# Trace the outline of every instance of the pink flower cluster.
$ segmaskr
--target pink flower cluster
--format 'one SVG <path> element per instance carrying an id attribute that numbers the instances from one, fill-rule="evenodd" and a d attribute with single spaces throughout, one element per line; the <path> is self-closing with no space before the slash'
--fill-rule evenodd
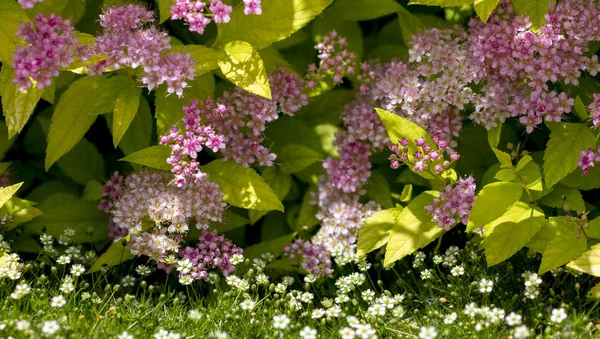
<path id="1" fill-rule="evenodd" d="M 99 209 L 106 213 L 110 213 L 111 208 L 113 207 L 115 202 L 120 198 L 121 192 L 121 187 L 123 180 L 123 176 L 120 175 L 119 172 L 114 172 L 111 178 L 107 181 L 103 187 L 103 195 L 99 202 L 98 209 Z M 113 240 L 119 239 L 127 235 L 127 229 L 121 228 L 115 223 L 111 220 L 109 220 L 108 229 L 108 237 Z"/>
<path id="2" fill-rule="evenodd" d="M 564 113 L 570 112 L 574 102 L 566 93 L 551 89 L 549 85 L 558 82 L 575 85 L 579 83 L 578 79 L 584 70 L 594 77 L 600 69 L 597 56 L 588 56 L 588 42 L 600 40 L 600 11 L 594 1 L 588 0 L 563 1 L 550 6 L 546 19 L 547 23 L 538 33 L 532 31 L 530 19 L 517 16 L 509 1 L 503 0 L 485 25 L 479 20 L 470 20 L 469 49 L 477 60 L 476 66 L 481 85 L 482 97 L 475 105 L 476 110 L 471 116 L 472 120 L 489 128 L 494 127 L 496 123 L 510 116 L 517 117 L 529 133 L 543 121 L 560 121 Z"/>
<path id="3" fill-rule="evenodd" d="M 333 272 L 331 259 L 331 255 L 326 246 L 319 244 L 313 244 L 309 241 L 298 238 L 291 244 L 284 248 L 284 254 L 294 261 L 301 261 L 301 267 L 310 273 L 317 276 L 326 275 L 331 275 Z"/>
<path id="4" fill-rule="evenodd" d="M 371 155 L 369 144 L 353 138 L 345 133 L 341 132 L 336 135 L 335 145 L 337 145 L 340 159 L 328 158 L 323 162 L 323 168 L 327 171 L 328 179 L 328 184 L 334 188 L 342 191 L 346 193 L 355 192 L 364 184 L 367 182 L 371 174 L 369 170 L 372 167 L 368 157 Z"/>
<path id="5" fill-rule="evenodd" d="M 108 56 L 109 58 L 91 65 L 90 74 L 100 74 L 108 70 L 115 70 L 123 66 L 135 68 L 141 66 L 143 70 L 141 77 L 142 83 L 152 90 L 163 83 L 167 83 L 167 90 L 169 94 L 174 93 L 181 97 L 187 84 L 186 80 L 194 79 L 195 69 L 195 63 L 189 54 L 179 53 L 168 53 L 170 39 L 167 33 L 161 31 L 150 25 L 155 20 L 154 13 L 139 5 L 130 5 L 107 8 L 100 17 L 100 24 L 104 29 L 103 34 L 97 37 L 92 49 L 95 54 Z"/>
<path id="6" fill-rule="evenodd" d="M 592 149 L 585 150 L 580 152 L 580 159 L 578 162 L 578 167 L 581 167 L 583 175 L 587 175 L 592 167 L 595 167 L 595 162 L 600 162 L 600 147 L 596 152 Z"/>
<path id="7" fill-rule="evenodd" d="M 447 151 L 447 142 L 436 137 L 432 138 L 437 145 L 438 149 L 434 149 L 433 145 L 428 144 L 424 138 L 415 139 L 415 144 L 420 149 L 409 155 L 409 142 L 405 137 L 396 144 L 392 144 L 390 148 L 394 153 L 389 158 L 392 168 L 397 169 L 402 162 L 412 167 L 411 170 L 417 172 L 422 172 L 427 171 L 434 175 L 439 174 L 448 169 L 451 164 L 460 158 L 459 153 L 453 152 L 449 155 L 450 161 L 444 159 L 443 153 Z M 434 165 L 433 171 L 431 171 L 431 165 Z"/>
<path id="8" fill-rule="evenodd" d="M 433 204 L 426 206 L 426 210 L 432 215 L 432 221 L 438 224 L 439 227 L 448 231 L 459 222 L 467 224 L 476 196 L 475 195 L 476 187 L 473 176 L 465 178 L 460 178 L 454 187 L 448 185 L 433 202 Z"/>
<path id="9" fill-rule="evenodd" d="M 179 264 L 180 276 L 190 276 L 193 280 L 204 279 L 208 279 L 208 273 L 215 270 L 220 270 L 223 275 L 226 276 L 235 271 L 235 266 L 231 261 L 232 257 L 237 254 L 242 254 L 243 250 L 234 245 L 231 241 L 222 235 L 218 235 L 216 230 L 211 231 L 203 231 L 199 239 L 199 243 L 194 247 L 187 247 L 179 251 L 179 255 L 183 260 Z"/>
<path id="10" fill-rule="evenodd" d="M 224 105 L 219 104 L 208 98 L 204 100 L 202 108 L 197 100 L 192 100 L 190 104 L 183 107 L 184 115 L 182 119 L 183 125 L 183 131 L 181 134 L 178 126 L 172 126 L 169 133 L 160 137 L 160 144 L 170 146 L 172 153 L 166 162 L 173 166 L 172 171 L 176 176 L 176 186 L 183 187 L 189 177 L 197 181 L 204 180 L 206 174 L 201 171 L 197 159 L 198 154 L 206 147 L 210 149 L 215 153 L 225 148 L 224 136 L 217 133 L 207 124 L 216 116 L 224 114 L 226 109 Z"/>
<path id="11" fill-rule="evenodd" d="M 25 46 L 17 46 L 13 56 L 14 60 L 12 66 L 16 72 L 16 76 L 13 80 L 22 92 L 33 85 L 29 77 L 34 80 L 37 88 L 41 89 L 52 84 L 52 78 L 59 75 L 59 68 L 67 66 L 74 61 L 75 49 L 78 41 L 73 27 L 69 21 L 53 14 L 47 16 L 37 13 L 35 17 L 35 24 L 29 23 L 22 23 L 16 33 L 26 44 Z"/>
<path id="12" fill-rule="evenodd" d="M 196 32 L 200 34 L 204 33 L 206 27 L 211 21 L 211 15 L 215 23 L 228 23 L 230 20 L 230 15 L 233 9 L 232 6 L 227 5 L 221 0 L 209 0 L 211 2 L 199 0 L 175 0 L 175 5 L 171 7 L 171 20 L 177 20 L 182 19 L 189 27 L 190 31 Z M 262 14 L 261 0 L 243 0 L 244 6 L 244 11 L 245 15 L 249 15 L 254 14 L 258 15 Z"/>
<path id="13" fill-rule="evenodd" d="M 220 222 L 224 209 L 223 194 L 219 189 L 218 185 L 205 178 L 187 183 L 182 189 L 169 184 L 174 178 L 169 174 L 144 170 L 127 176 L 123 182 L 119 199 L 114 202 L 114 206 L 110 211 L 114 223 L 121 228 L 126 229 L 131 236 L 131 241 L 128 245 L 137 254 L 144 254 L 158 261 L 164 261 L 164 255 L 173 252 L 174 244 L 178 244 L 182 237 L 193 224 L 199 229 L 207 229 L 209 222 Z"/>
<path id="14" fill-rule="evenodd" d="M 20 4 L 23 9 L 29 9 L 34 8 L 35 4 L 38 3 L 45 1 L 43 0 L 18 0 L 19 5 Z"/>
<path id="15" fill-rule="evenodd" d="M 593 94 L 594 101 L 588 106 L 590 112 L 593 116 L 592 120 L 593 126 L 597 128 L 600 124 L 600 94 Z"/>
<path id="16" fill-rule="evenodd" d="M 308 88 L 314 88 L 318 82 L 323 81 L 331 77 L 334 84 L 341 84 L 345 74 L 354 74 L 354 65 L 356 56 L 344 48 L 347 44 L 346 38 L 339 36 L 335 30 L 322 37 L 322 40 L 315 47 L 319 53 L 318 56 L 320 62 L 319 66 L 312 64 L 309 66 L 307 76 L 306 74 Z"/>

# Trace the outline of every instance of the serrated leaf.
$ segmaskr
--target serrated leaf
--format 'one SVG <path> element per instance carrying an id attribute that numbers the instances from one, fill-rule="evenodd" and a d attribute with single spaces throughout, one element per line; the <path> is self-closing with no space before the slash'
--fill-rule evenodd
<path id="1" fill-rule="evenodd" d="M 243 6 L 239 6 L 230 14 L 231 20 L 228 24 L 221 26 L 221 42 L 225 43 L 237 40 L 242 40 L 247 42 L 257 49 L 261 49 L 267 47 L 273 43 L 284 39 L 301 28 L 313 19 L 332 3 L 332 0 L 288 0 L 284 1 L 266 1 L 262 3 L 262 15 L 253 15 L 245 16 Z"/>
<path id="2" fill-rule="evenodd" d="M 222 218 L 222 222 L 216 223 L 210 223 L 210 227 L 217 230 L 219 233 L 223 233 L 241 227 L 250 223 L 248 219 L 238 214 L 233 212 L 231 209 L 227 209 L 223 214 Z"/>
<path id="3" fill-rule="evenodd" d="M 476 197 L 467 226 L 467 231 L 471 231 L 486 225 L 500 217 L 504 214 L 520 199 L 523 190 L 520 184 L 508 182 L 498 182 L 489 184 L 483 187 Z"/>
<path id="4" fill-rule="evenodd" d="M 234 206 L 247 209 L 272 211 L 273 210 L 284 211 L 283 206 L 275 193 L 253 169 L 243 167 L 235 162 L 218 159 L 213 161 L 208 164 L 201 167 L 209 176 L 211 180 L 217 182 L 224 195 L 224 201 Z"/>
<path id="5" fill-rule="evenodd" d="M 499 171 L 498 171 L 494 177 L 496 179 L 502 181 L 510 182 L 513 181 L 516 175 L 514 170 L 512 169 L 503 169 Z"/>
<path id="6" fill-rule="evenodd" d="M 34 86 L 22 92 L 12 80 L 16 76 L 16 72 L 5 63 L 0 71 L 0 92 L 2 103 L 2 108 L 8 129 L 8 137 L 11 138 L 20 132 L 28 121 L 42 94 L 43 91 Z"/>
<path id="7" fill-rule="evenodd" d="M 271 92 L 268 78 L 264 64 L 258 52 L 248 43 L 244 41 L 231 41 L 225 45 L 223 50 L 226 52 L 219 57 L 218 64 L 225 77 L 233 83 L 249 92 L 266 98 L 271 100 Z"/>
<path id="8" fill-rule="evenodd" d="M 250 246 L 244 249 L 244 256 L 251 259 L 258 258 L 265 253 L 270 253 L 277 257 L 284 251 L 285 246 L 289 245 L 296 236 L 297 232 L 294 232 L 289 234 L 273 239 L 261 242 L 255 245 Z"/>
<path id="9" fill-rule="evenodd" d="M 97 208 L 97 203 L 95 202 L 81 200 L 69 194 L 63 193 L 57 193 L 50 196 L 36 206 L 44 214 L 27 223 L 25 227 L 26 233 L 31 234 L 31 233 L 40 234 L 44 231 L 56 238 L 63 234 L 65 228 L 71 228 L 75 230 L 76 234 L 72 239 L 76 243 L 89 242 L 94 242 L 107 239 L 107 231 L 108 215 Z"/>
<path id="10" fill-rule="evenodd" d="M 362 256 L 385 245 L 389 240 L 391 231 L 395 224 L 398 217 L 402 211 L 401 206 L 396 208 L 391 208 L 379 211 L 364 220 L 363 224 L 359 229 L 357 244 L 357 256 Z"/>
<path id="11" fill-rule="evenodd" d="M 577 168 L 580 151 L 592 148 L 596 145 L 596 138 L 586 124 L 582 123 L 554 123 L 546 123 L 551 132 L 544 155 L 543 171 L 546 185 L 549 189 Z"/>
<path id="12" fill-rule="evenodd" d="M 543 253 L 545 249 L 555 236 L 556 234 L 556 230 L 555 226 L 546 221 L 545 223 L 535 236 L 528 242 L 526 246 L 533 251 L 540 253 Z"/>
<path id="13" fill-rule="evenodd" d="M 394 0 L 380 0 L 376 1 L 370 0 L 348 0 L 344 1 L 337 1 L 331 6 L 331 10 L 337 13 L 346 20 L 355 21 L 371 20 L 385 15 L 392 14 L 400 10 L 400 5 Z"/>
<path id="14" fill-rule="evenodd" d="M 170 19 L 171 15 L 171 6 L 174 5 L 174 1 L 170 0 L 157 0 L 159 12 L 159 24 L 161 24 Z"/>
<path id="15" fill-rule="evenodd" d="M 36 2 L 34 8 L 25 11 L 32 17 L 37 13 L 41 13 L 47 15 L 54 14 L 70 20 L 72 25 L 76 25 L 83 16 L 86 8 L 85 0 L 45 0 L 40 2 Z"/>
<path id="16" fill-rule="evenodd" d="M 123 75 L 113 75 L 102 80 L 99 85 L 96 91 L 92 106 L 91 114 L 97 115 L 106 113 L 113 112 L 116 101 L 120 94 L 130 88 L 132 84 L 132 81 L 130 77 Z"/>
<path id="17" fill-rule="evenodd" d="M 407 47 L 411 47 L 411 42 L 413 35 L 423 30 L 425 25 L 412 13 L 402 6 L 401 6 L 397 12 L 398 20 L 401 29 L 402 37 L 404 43 Z"/>
<path id="18" fill-rule="evenodd" d="M 422 193 L 410 202 L 400 213 L 397 218 L 397 222 L 392 229 L 390 235 L 386 248 L 386 253 L 384 262 L 384 266 L 388 267 L 396 261 L 401 259 L 410 254 L 427 245 L 443 233 L 444 230 L 435 223 L 431 221 L 431 216 L 425 208 L 428 205 L 432 204 L 434 199 L 440 194 L 436 191 L 427 191 Z"/>
<path id="19" fill-rule="evenodd" d="M 504 215 L 484 227 L 484 245 L 486 258 L 488 266 L 492 266 L 505 261 L 526 245 L 543 226 L 546 223 L 543 211 L 536 206 L 521 202 L 514 204 Z"/>
<path id="20" fill-rule="evenodd" d="M 81 78 L 72 83 L 61 96 L 54 110 L 48 135 L 48 144 L 46 152 L 45 169 L 47 170 L 59 159 L 73 148 L 81 139 L 94 122 L 96 118 L 92 113 L 94 102 L 98 99 L 96 93 L 101 83 L 105 78 L 101 76 Z"/>
<path id="21" fill-rule="evenodd" d="M 552 240 L 544 250 L 540 267 L 538 273 L 540 275 L 550 270 L 563 265 L 577 257 L 587 249 L 587 242 L 585 237 L 577 238 L 578 233 L 577 228 L 577 223 L 571 221 L 567 221 L 564 217 L 556 217 L 548 219 L 556 229 L 556 234 Z"/>
<path id="22" fill-rule="evenodd" d="M 475 0 L 474 3 L 474 8 L 479 18 L 485 23 L 487 22 L 493 11 L 498 5 L 499 4 L 499 0 Z"/>
<path id="23" fill-rule="evenodd" d="M 0 160 L 2 160 L 7 152 L 16 140 L 16 138 L 9 139 L 8 134 L 8 129 L 4 121 L 0 121 Z"/>
<path id="24" fill-rule="evenodd" d="M 582 120 L 586 120 L 588 116 L 587 108 L 585 106 L 580 97 L 581 96 L 577 96 L 575 100 L 574 107 L 574 109 L 576 113 Z"/>
<path id="25" fill-rule="evenodd" d="M 137 113 L 126 132 L 119 143 L 118 147 L 122 150 L 125 155 L 129 155 L 145 148 L 149 147 L 151 142 L 154 122 L 149 103 L 144 97 L 141 97 Z M 106 114 L 105 117 L 112 134 L 113 118 L 113 114 Z"/>
<path id="26" fill-rule="evenodd" d="M 140 88 L 132 84 L 132 86 L 118 95 L 114 108 L 112 133 L 113 137 L 113 144 L 115 148 L 117 147 L 137 114 L 142 92 Z"/>
<path id="27" fill-rule="evenodd" d="M 572 188 L 570 188 L 559 184 L 554 187 L 552 191 L 541 199 L 539 202 L 547 206 L 562 209 L 568 206 L 568 210 L 575 211 L 585 211 L 585 202 L 579 190 Z"/>
<path id="28" fill-rule="evenodd" d="M 392 208 L 393 206 L 389 184 L 383 175 L 377 171 L 372 171 L 368 182 L 366 186 L 367 192 L 366 196 L 376 202 L 384 208 Z"/>
<path id="29" fill-rule="evenodd" d="M 218 60 L 223 56 L 224 52 L 223 50 L 219 50 L 201 45 L 184 45 L 180 46 L 176 46 L 172 47 L 170 51 L 173 53 L 176 52 L 189 53 L 192 58 L 195 62 L 196 76 L 213 70 L 219 68 Z"/>
<path id="30" fill-rule="evenodd" d="M 549 3 L 556 3 L 556 0 L 510 0 L 517 14 L 521 16 L 528 17 L 532 23 L 532 27 L 535 31 L 546 24 L 545 14 L 547 14 L 549 7 Z"/>
<path id="31" fill-rule="evenodd" d="M 450 7 L 454 7 L 469 6 L 473 4 L 475 0 L 410 0 L 408 4 L 411 5 L 424 5 L 431 6 Z"/>
<path id="32" fill-rule="evenodd" d="M 497 149 L 497 148 L 499 144 L 502 131 L 502 124 L 498 124 L 496 127 L 487 131 L 488 141 L 489 144 L 492 149 Z"/>
<path id="33" fill-rule="evenodd" d="M 169 171 L 172 169 L 172 165 L 167 164 L 166 160 L 171 154 L 171 150 L 169 146 L 163 145 L 155 145 L 157 146 L 152 146 L 131 154 L 119 160 L 120 161 L 125 161 L 160 170 Z"/>
<path id="34" fill-rule="evenodd" d="M 21 38 L 14 33 L 20 28 L 20 24 L 30 22 L 30 21 L 27 15 L 21 8 L 17 2 L 9 0 L 0 0 L 0 61 L 4 65 L 10 65 L 12 62 L 13 56 L 16 46 L 22 43 Z"/>
<path id="35" fill-rule="evenodd" d="M 501 168 L 512 168 L 513 165 L 512 162 L 511 156 L 507 153 L 495 148 L 492 148 L 492 150 L 496 156 L 501 165 Z"/>
<path id="36" fill-rule="evenodd" d="M 296 223 L 296 229 L 301 229 L 306 231 L 310 231 L 314 227 L 320 222 L 316 216 L 318 212 L 318 208 L 317 204 L 311 203 L 312 199 L 312 194 L 317 192 L 316 186 L 311 186 L 306 192 L 303 198 L 302 202 Z"/>
<path id="37" fill-rule="evenodd" d="M 102 198 L 104 193 L 103 186 L 101 183 L 96 180 L 91 180 L 86 183 L 84 187 L 84 192 L 83 190 L 82 198 L 83 200 L 92 201 L 98 201 Z"/>
<path id="38" fill-rule="evenodd" d="M 294 173 L 304 169 L 323 158 L 321 154 L 306 146 L 295 144 L 287 144 L 282 147 L 279 153 L 276 161 L 280 164 L 282 171 L 286 173 Z"/>
<path id="39" fill-rule="evenodd" d="M 99 271 L 102 267 L 110 267 L 118 265 L 133 258 L 134 257 L 130 250 L 125 246 L 126 240 L 122 239 L 114 242 L 107 248 L 107 250 L 103 253 L 95 260 L 90 269 L 86 272 L 87 274 Z"/>
<path id="40" fill-rule="evenodd" d="M 17 184 L 5 187 L 0 187 L 0 207 L 1 207 L 7 202 L 8 202 L 11 198 L 18 190 L 21 187 L 23 183 L 22 182 Z"/>
<path id="41" fill-rule="evenodd" d="M 279 168 L 275 167 L 268 167 L 261 172 L 261 176 L 269 187 L 271 187 L 279 199 L 282 200 L 289 192 L 292 186 L 292 178 L 290 174 L 282 172 Z M 249 216 L 251 224 L 255 224 L 258 220 L 268 213 L 268 211 L 263 211 L 249 210 Z"/>
<path id="42" fill-rule="evenodd" d="M 589 250 L 585 252 L 580 256 L 568 263 L 567 267 L 596 277 L 600 277 L 600 244 L 597 244 Z"/>
<path id="43" fill-rule="evenodd" d="M 75 182 L 82 185 L 87 183 L 88 181 L 104 177 L 105 173 L 105 165 L 103 157 L 94 145 L 83 137 L 71 150 L 58 160 L 57 164 L 61 171 Z"/>
<path id="44" fill-rule="evenodd" d="M 540 192 L 544 190 L 541 172 L 539 166 L 536 162 L 532 161 L 531 156 L 527 155 L 521 159 L 517 165 L 517 172 L 523 186 L 532 191 L 536 191 Z"/>

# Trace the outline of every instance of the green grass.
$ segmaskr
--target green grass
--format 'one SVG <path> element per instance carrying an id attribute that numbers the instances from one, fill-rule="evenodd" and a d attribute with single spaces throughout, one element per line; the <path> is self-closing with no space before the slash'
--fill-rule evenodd
<path id="1" fill-rule="evenodd" d="M 474 302 L 480 307 L 501 308 L 507 316 L 510 312 L 520 313 L 532 337 L 589 338 L 600 337 L 597 324 L 600 313 L 597 302 L 586 301 L 586 293 L 596 281 L 591 277 L 564 272 L 555 277 L 549 273 L 543 276 L 539 296 L 533 300 L 524 298 L 525 285 L 521 274 L 526 270 L 535 271 L 540 259 L 522 252 L 510 261 L 490 268 L 486 268 L 482 253 L 472 244 L 459 252 L 457 260 L 464 266 L 464 276 L 451 276 L 449 268 L 434 264 L 429 256 L 424 264 L 431 270 L 431 280 L 421 280 L 421 272 L 425 267 L 413 268 L 413 259 L 403 259 L 391 270 L 385 270 L 376 263 L 368 270 L 363 283 L 347 293 L 349 301 L 341 305 L 339 318 L 311 318 L 313 310 L 329 302 L 333 304 L 339 289 L 335 283 L 337 279 L 360 271 L 356 264 L 340 267 L 332 278 L 321 278 L 312 284 L 305 284 L 300 276 L 294 276 L 295 282 L 283 293 L 277 293 L 277 285 L 284 278 L 276 272 L 269 272 L 271 282 L 265 286 L 253 283 L 258 273 L 248 259 L 237 271 L 238 276 L 250 282 L 245 292 L 228 286 L 223 276 L 214 283 L 197 282 L 189 286 L 180 286 L 173 274 L 166 278 L 165 272 L 157 271 L 144 278 L 137 276 L 134 265 L 124 265 L 94 274 L 77 277 L 75 291 L 66 294 L 59 291 L 61 280 L 70 274 L 63 264 L 54 268 L 32 261 L 20 281 L 26 280 L 32 288 L 32 292 L 20 300 L 13 300 L 10 296 L 18 282 L 3 278 L 0 282 L 0 323 L 5 325 L 0 337 L 12 336 L 16 338 L 43 337 L 41 329 L 44 321 L 56 320 L 62 328 L 51 338 L 113 338 L 125 331 L 136 338 L 151 338 L 160 328 L 180 334 L 182 338 L 206 338 L 218 331 L 226 332 L 230 338 L 299 338 L 298 333 L 306 326 L 316 329 L 320 338 L 338 338 L 340 329 L 348 326 L 347 316 L 354 316 L 372 326 L 379 338 L 417 338 L 422 326 L 435 326 L 439 338 L 508 338 L 515 330 L 504 321 L 494 324 L 484 320 L 481 315 L 472 317 L 464 313 L 465 306 Z M 384 315 L 372 316 L 369 312 L 370 304 L 361 298 L 361 292 L 372 289 L 377 296 L 388 295 L 403 299 L 395 313 L 392 308 L 386 310 Z M 292 294 L 299 294 L 307 290 L 315 296 L 312 303 L 299 302 L 301 309 L 293 309 Z M 565 308 L 568 318 L 559 324 L 550 321 L 551 308 Z M 291 321 L 285 330 L 273 328 L 273 316 L 285 313 Z M 483 278 L 492 279 L 494 283 L 492 292 L 484 295 L 478 291 L 478 282 Z M 51 307 L 51 298 L 62 293 L 68 302 L 62 307 Z M 120 286 L 121 277 L 129 274 L 137 277 L 134 286 Z M 15 322 L 23 319 L 32 323 L 28 331 L 20 331 L 15 328 Z M 250 298 L 255 304 L 252 310 L 243 310 L 239 303 Z M 457 312 L 457 319 L 451 324 L 444 324 L 444 316 Z M 201 313 L 201 319 L 193 320 L 188 316 L 192 309 Z M 370 257 L 371 262 L 381 262 L 379 256 Z"/>

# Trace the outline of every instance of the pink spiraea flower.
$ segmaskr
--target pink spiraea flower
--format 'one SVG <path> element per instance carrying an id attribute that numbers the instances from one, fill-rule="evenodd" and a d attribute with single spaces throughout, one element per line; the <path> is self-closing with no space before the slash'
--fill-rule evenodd
<path id="1" fill-rule="evenodd" d="M 440 196 L 434 199 L 433 204 L 426 206 L 426 210 L 431 214 L 433 222 L 437 223 L 439 227 L 448 231 L 459 222 L 467 224 L 476 196 L 475 195 L 476 187 L 473 176 L 465 178 L 460 178 L 454 187 L 450 185 L 446 186 L 444 190 L 440 192 Z"/>
<path id="2" fill-rule="evenodd" d="M 318 276 L 324 275 L 327 276 L 333 274 L 331 255 L 327 247 L 321 244 L 313 244 L 309 241 L 298 238 L 291 244 L 284 248 L 284 255 L 293 261 L 300 262 L 301 267 L 311 274 Z"/>

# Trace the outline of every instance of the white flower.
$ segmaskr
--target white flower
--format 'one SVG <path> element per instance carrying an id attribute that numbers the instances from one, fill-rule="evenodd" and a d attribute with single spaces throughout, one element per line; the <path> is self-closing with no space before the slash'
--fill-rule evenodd
<path id="1" fill-rule="evenodd" d="M 317 308 L 312 311 L 311 318 L 313 319 L 317 319 L 322 318 L 325 314 L 325 310 L 321 309 L 322 308 Z"/>
<path id="2" fill-rule="evenodd" d="M 345 327 L 341 329 L 340 328 L 339 333 L 341 338 L 344 339 L 352 339 L 355 337 L 355 333 L 353 329 L 348 327 Z"/>
<path id="3" fill-rule="evenodd" d="M 62 292 L 66 294 L 67 294 L 74 291 L 75 287 L 72 279 L 69 275 L 63 282 L 61 285 L 60 290 Z"/>
<path id="4" fill-rule="evenodd" d="M 460 266 L 455 266 L 451 269 L 451 273 L 453 277 L 454 275 L 455 277 L 464 275 L 464 268 L 461 264 Z"/>
<path id="5" fill-rule="evenodd" d="M 432 275 L 432 274 L 430 269 L 423 269 L 425 270 L 421 271 L 421 278 L 422 280 L 426 280 L 431 279 Z"/>
<path id="6" fill-rule="evenodd" d="M 516 326 L 513 337 L 516 339 L 521 339 L 528 338 L 531 334 L 529 330 L 526 325 L 522 325 L 517 327 Z"/>
<path id="7" fill-rule="evenodd" d="M 289 325 L 290 321 L 289 317 L 287 315 L 283 314 L 279 315 L 277 315 L 273 317 L 273 327 L 277 328 L 278 329 L 285 329 Z"/>
<path id="8" fill-rule="evenodd" d="M 190 310 L 188 314 L 188 318 L 193 321 L 197 321 L 201 319 L 202 315 L 202 313 L 197 310 L 193 309 L 191 310 Z"/>
<path id="9" fill-rule="evenodd" d="M 278 283 L 275 287 L 275 292 L 281 294 L 285 293 L 286 290 L 288 285 L 283 283 Z"/>
<path id="10" fill-rule="evenodd" d="M 432 339 L 436 338 L 438 334 L 435 327 L 421 327 L 420 330 L 419 334 L 419 338 L 424 339 Z"/>
<path id="11" fill-rule="evenodd" d="M 46 321 L 43 323 L 41 331 L 45 334 L 50 335 L 52 335 L 61 329 L 57 321 L 51 320 L 53 321 Z"/>
<path id="12" fill-rule="evenodd" d="M 373 300 L 375 296 L 375 292 L 370 289 L 367 289 L 361 293 L 361 295 L 364 301 L 371 301 Z"/>
<path id="13" fill-rule="evenodd" d="M 11 293 L 10 297 L 15 300 L 20 299 L 31 292 L 31 287 L 25 282 L 20 282 L 15 288 L 14 292 L 12 293 Z"/>
<path id="14" fill-rule="evenodd" d="M 123 332 L 117 336 L 117 339 L 134 339 L 133 335 L 131 335 L 127 332 L 125 331 Z"/>
<path id="15" fill-rule="evenodd" d="M 268 285 L 269 283 L 269 279 L 267 275 L 263 273 L 256 275 L 256 283 L 260 285 Z"/>
<path id="16" fill-rule="evenodd" d="M 305 303 L 309 303 L 313 301 L 314 297 L 315 296 L 311 293 L 309 292 L 305 292 L 300 296 L 300 300 Z"/>
<path id="17" fill-rule="evenodd" d="M 189 259 L 185 258 L 183 259 L 178 261 L 177 264 L 177 270 L 182 274 L 186 274 L 190 273 L 193 267 L 193 263 Z"/>
<path id="18" fill-rule="evenodd" d="M 350 298 L 345 294 L 341 294 L 335 298 L 335 302 L 338 304 L 342 304 L 350 301 Z"/>
<path id="19" fill-rule="evenodd" d="M 372 328 L 370 324 L 358 324 L 355 328 L 355 333 L 357 337 L 365 339 L 376 337 L 376 333 L 375 329 Z"/>
<path id="20" fill-rule="evenodd" d="M 54 307 L 60 308 L 64 306 L 66 303 L 66 301 L 62 295 L 58 295 L 58 296 L 53 297 L 51 301 L 51 306 Z"/>
<path id="21" fill-rule="evenodd" d="M 151 273 L 152 271 L 148 266 L 144 265 L 138 265 L 136 268 L 136 272 L 141 276 L 145 276 Z"/>
<path id="22" fill-rule="evenodd" d="M 193 279 L 190 275 L 186 274 L 184 275 L 180 275 L 179 278 L 179 283 L 183 285 L 190 285 L 192 284 L 194 280 Z"/>
<path id="23" fill-rule="evenodd" d="M 132 287 L 135 285 L 135 281 L 136 279 L 132 276 L 128 275 L 124 277 L 123 277 L 121 281 L 121 284 L 125 287 Z"/>
<path id="24" fill-rule="evenodd" d="M 243 262 L 244 260 L 244 258 L 242 254 L 235 254 L 230 258 L 230 262 L 232 265 L 236 265 Z"/>
<path id="25" fill-rule="evenodd" d="M 225 332 L 220 331 L 216 331 L 212 333 L 212 337 L 216 339 L 226 339 L 228 338 L 228 334 Z"/>
<path id="26" fill-rule="evenodd" d="M 71 268 L 71 274 L 78 277 L 85 273 L 85 269 L 83 265 L 79 264 L 74 264 Z"/>
<path id="27" fill-rule="evenodd" d="M 513 312 L 512 312 L 507 316 L 504 318 L 509 326 L 514 326 L 521 325 L 522 323 L 522 316 Z"/>
<path id="28" fill-rule="evenodd" d="M 317 330 L 311 328 L 307 326 L 305 328 L 300 331 L 299 336 L 300 334 L 301 339 L 317 339 Z"/>
<path id="29" fill-rule="evenodd" d="M 62 255 L 57 259 L 57 263 L 60 264 L 65 265 L 70 263 L 71 261 L 71 256 L 69 255 Z"/>
<path id="30" fill-rule="evenodd" d="M 494 284 L 492 280 L 489 280 L 485 278 L 483 278 L 478 284 L 479 292 L 482 293 L 488 293 L 492 292 L 493 286 Z"/>
<path id="31" fill-rule="evenodd" d="M 317 279 L 317 277 L 316 276 L 312 274 L 309 274 L 304 277 L 305 284 L 306 283 L 310 284 L 315 282 Z"/>
<path id="32" fill-rule="evenodd" d="M 369 314 L 374 317 L 380 316 L 384 316 L 386 313 L 386 307 L 380 304 L 373 304 L 375 305 L 371 305 L 368 309 Z"/>
<path id="33" fill-rule="evenodd" d="M 29 329 L 31 324 L 30 323 L 29 321 L 22 319 L 24 320 L 19 320 L 15 322 L 15 328 L 20 331 L 25 331 Z"/>
<path id="34" fill-rule="evenodd" d="M 562 323 L 567 317 L 567 315 L 564 309 L 563 308 L 559 308 L 557 309 L 553 309 L 551 315 L 550 320 L 555 323 L 558 324 Z"/>
<path id="35" fill-rule="evenodd" d="M 405 312 L 403 307 L 402 306 L 398 306 L 394 308 L 392 312 L 395 318 L 399 318 L 403 317 Z"/>
<path id="36" fill-rule="evenodd" d="M 452 324 L 456 321 L 457 317 L 457 313 L 455 312 L 452 313 L 447 315 L 446 315 L 444 319 L 444 323 L 447 324 Z"/>
<path id="37" fill-rule="evenodd" d="M 240 307 L 244 310 L 251 310 L 254 308 L 255 304 L 256 303 L 252 300 L 250 299 L 246 299 L 240 303 Z"/>
<path id="38" fill-rule="evenodd" d="M 443 262 L 444 258 L 440 255 L 435 255 L 433 258 L 433 263 L 437 265 L 438 265 Z"/>
<path id="39" fill-rule="evenodd" d="M 160 329 L 159 332 L 154 334 L 154 338 L 157 339 L 180 339 L 181 335 L 177 333 L 164 330 L 165 329 Z"/>

